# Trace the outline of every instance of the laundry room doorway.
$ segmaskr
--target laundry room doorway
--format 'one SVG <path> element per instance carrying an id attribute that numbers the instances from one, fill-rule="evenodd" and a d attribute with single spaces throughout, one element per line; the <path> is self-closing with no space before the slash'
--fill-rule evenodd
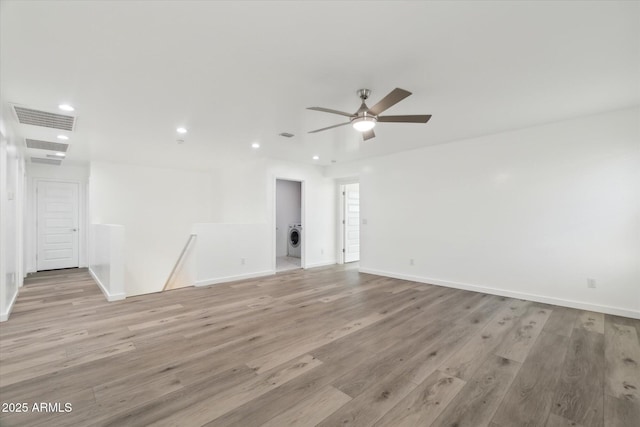
<path id="1" fill-rule="evenodd" d="M 298 269 L 304 266 L 303 260 L 304 252 L 304 229 L 302 208 L 303 202 L 303 182 L 299 181 L 283 179 L 276 179 L 275 192 L 275 266 L 276 272 Z"/>

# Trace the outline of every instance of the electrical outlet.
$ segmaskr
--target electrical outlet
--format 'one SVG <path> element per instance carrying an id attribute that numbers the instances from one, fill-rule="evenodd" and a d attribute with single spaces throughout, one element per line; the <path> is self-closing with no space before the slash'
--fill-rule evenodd
<path id="1" fill-rule="evenodd" d="M 595 279 L 591 278 L 587 278 L 587 287 L 590 288 L 596 288 L 596 283 Z"/>
<path id="2" fill-rule="evenodd" d="M 324 249 L 321 249 L 320 252 L 321 255 L 324 255 Z"/>
<path id="3" fill-rule="evenodd" d="M 240 264 L 243 265 L 245 265 L 246 260 L 245 258 L 241 258 L 240 260 Z"/>
<path id="4" fill-rule="evenodd" d="M 409 265 L 413 266 L 414 264 L 414 259 L 409 259 Z"/>

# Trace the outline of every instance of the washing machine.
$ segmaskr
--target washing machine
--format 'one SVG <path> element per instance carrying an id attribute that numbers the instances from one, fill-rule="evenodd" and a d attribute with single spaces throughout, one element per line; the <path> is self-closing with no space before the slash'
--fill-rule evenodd
<path id="1" fill-rule="evenodd" d="M 301 256 L 302 224 L 290 224 L 288 229 L 287 240 L 288 244 L 287 249 L 287 256 L 300 258 Z"/>

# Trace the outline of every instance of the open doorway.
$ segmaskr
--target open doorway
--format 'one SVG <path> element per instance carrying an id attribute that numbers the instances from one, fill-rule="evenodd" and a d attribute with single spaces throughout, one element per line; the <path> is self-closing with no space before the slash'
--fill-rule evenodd
<path id="1" fill-rule="evenodd" d="M 342 243 L 343 263 L 355 262 L 360 260 L 360 200 L 359 183 L 342 184 L 342 200 L 341 204 L 342 208 Z"/>
<path id="2" fill-rule="evenodd" d="M 303 243 L 302 204 L 302 182 L 282 179 L 276 179 L 276 272 L 290 270 L 302 268 Z"/>

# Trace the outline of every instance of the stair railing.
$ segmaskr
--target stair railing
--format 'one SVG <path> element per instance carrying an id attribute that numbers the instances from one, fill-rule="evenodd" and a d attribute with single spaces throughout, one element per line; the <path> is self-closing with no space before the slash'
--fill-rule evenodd
<path id="1" fill-rule="evenodd" d="M 197 236 L 196 234 L 190 234 L 190 235 L 180 254 L 180 255 L 173 268 L 162 290 L 164 291 L 168 289 L 169 284 L 170 284 L 172 279 L 179 267 L 182 263 L 184 257 L 192 242 Z"/>

